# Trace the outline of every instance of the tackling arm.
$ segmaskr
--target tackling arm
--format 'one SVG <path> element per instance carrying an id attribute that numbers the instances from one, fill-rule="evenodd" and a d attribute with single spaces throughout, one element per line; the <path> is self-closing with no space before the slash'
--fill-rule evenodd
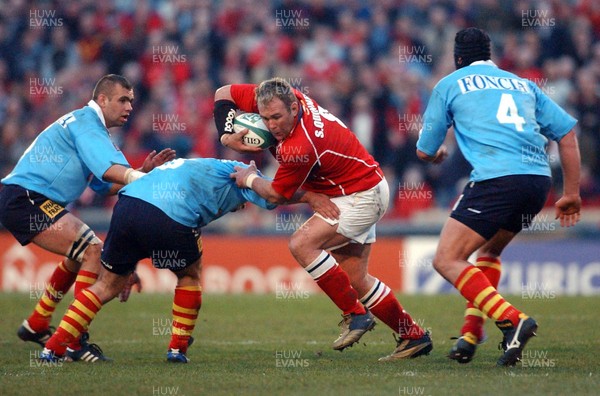
<path id="1" fill-rule="evenodd" d="M 114 183 L 109 190 L 109 194 L 112 195 L 116 194 L 123 186 L 142 177 L 153 169 L 175 158 L 177 153 L 172 148 L 165 148 L 158 155 L 154 149 L 146 158 L 141 168 L 135 170 L 121 165 L 113 165 L 105 172 L 102 178 L 105 181 Z"/>
<path id="2" fill-rule="evenodd" d="M 262 178 L 258 176 L 256 166 L 252 160 L 249 167 L 235 167 L 236 172 L 231 174 L 230 177 L 236 179 L 236 185 L 241 188 L 250 188 L 260 196 L 271 203 L 279 205 L 283 204 L 308 203 L 314 211 L 327 218 L 338 219 L 340 214 L 339 208 L 326 195 L 312 192 L 299 190 L 289 199 L 278 193 L 273 189 L 271 181 Z"/>

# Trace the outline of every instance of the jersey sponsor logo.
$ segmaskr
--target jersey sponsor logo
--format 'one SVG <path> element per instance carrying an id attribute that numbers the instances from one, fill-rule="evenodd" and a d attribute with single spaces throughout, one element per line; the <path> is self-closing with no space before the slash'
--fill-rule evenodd
<path id="1" fill-rule="evenodd" d="M 492 76 L 473 74 L 475 75 L 469 75 L 457 80 L 457 83 L 462 93 L 464 94 L 477 91 L 490 89 L 505 90 L 518 91 L 526 93 L 529 93 L 530 91 L 525 81 L 516 78 L 512 78 Z"/>
<path id="2" fill-rule="evenodd" d="M 47 200 L 41 204 L 40 208 L 48 217 L 52 219 L 58 215 L 58 214 L 64 210 L 64 207 L 50 200 Z"/>

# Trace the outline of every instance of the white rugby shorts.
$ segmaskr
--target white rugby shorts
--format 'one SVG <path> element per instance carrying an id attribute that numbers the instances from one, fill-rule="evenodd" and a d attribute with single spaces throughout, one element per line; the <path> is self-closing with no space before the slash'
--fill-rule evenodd
<path id="1" fill-rule="evenodd" d="M 331 198 L 331 201 L 335 203 L 340 210 L 340 216 L 338 220 L 328 219 L 317 213 L 315 215 L 331 225 L 338 225 L 337 232 L 357 243 L 363 244 L 376 242 L 376 222 L 381 219 L 388 207 L 389 203 L 389 187 L 385 178 L 381 182 L 371 189 L 345 196 Z"/>

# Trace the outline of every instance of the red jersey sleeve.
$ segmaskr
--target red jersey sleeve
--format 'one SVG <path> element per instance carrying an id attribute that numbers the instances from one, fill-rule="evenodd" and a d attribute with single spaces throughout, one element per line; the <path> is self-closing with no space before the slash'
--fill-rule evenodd
<path id="1" fill-rule="evenodd" d="M 313 148 L 305 144 L 292 146 L 284 142 L 278 146 L 275 156 L 280 165 L 272 183 L 272 188 L 279 194 L 289 200 L 293 195 L 304 183 L 317 163 L 316 155 Z"/>
<path id="2" fill-rule="evenodd" d="M 254 113 L 258 113 L 258 109 L 256 100 L 255 96 L 255 92 L 256 84 L 235 84 L 230 86 L 230 93 L 235 103 L 239 109 L 245 112 Z"/>

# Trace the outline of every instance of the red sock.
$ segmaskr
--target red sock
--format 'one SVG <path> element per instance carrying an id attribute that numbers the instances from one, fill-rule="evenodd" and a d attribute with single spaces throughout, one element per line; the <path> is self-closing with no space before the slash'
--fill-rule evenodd
<path id="1" fill-rule="evenodd" d="M 56 331 L 47 342 L 45 348 L 55 353 L 56 355 L 61 356 L 65 353 L 67 346 L 79 337 L 82 332 L 86 331 L 89 325 L 102 306 L 99 298 L 91 291 L 86 289 L 79 293 L 74 301 L 69 308 Z"/>
<path id="2" fill-rule="evenodd" d="M 461 335 L 467 335 L 476 343 L 483 339 L 483 326 L 486 316 L 485 314 L 475 307 L 473 303 L 467 301 L 467 304 L 464 319 L 464 324 L 461 330 Z M 488 279 L 493 287 L 497 289 L 501 275 L 501 263 L 499 258 L 487 257 L 479 257 L 476 262 L 476 267 L 480 269 Z"/>
<path id="3" fill-rule="evenodd" d="M 84 270 L 80 270 L 77 276 L 75 283 L 74 292 L 76 296 L 79 292 L 88 288 L 94 284 L 98 278 L 98 274 L 93 272 Z M 73 350 L 77 350 L 81 349 L 80 338 L 78 337 L 72 341 L 74 342 L 69 343 L 68 347 Z"/>
<path id="4" fill-rule="evenodd" d="M 42 296 L 38 302 L 33 312 L 27 320 L 31 329 L 36 332 L 41 332 L 48 329 L 52 315 L 56 307 L 73 284 L 75 280 L 76 274 L 67 269 L 63 260 L 58 265 L 52 274 Z"/>
<path id="5" fill-rule="evenodd" d="M 99 275 L 93 272 L 84 270 L 80 270 L 76 278 L 74 291 L 75 295 L 78 295 L 80 291 L 86 289 L 95 283 Z"/>
<path id="6" fill-rule="evenodd" d="M 379 280 L 375 278 L 375 284 L 367 294 L 361 298 L 361 302 L 378 318 L 387 325 L 403 339 L 419 339 L 424 335 L 424 331 L 402 307 L 389 287 Z"/>
<path id="7" fill-rule="evenodd" d="M 198 314 L 201 307 L 202 293 L 200 286 L 183 286 L 181 287 L 176 287 L 172 310 L 173 319 L 171 340 L 169 346 L 170 349 L 178 349 L 182 354 L 187 352 L 189 339 L 194 329 Z"/>
<path id="8" fill-rule="evenodd" d="M 345 316 L 352 313 L 361 315 L 367 313 L 362 304 L 358 301 L 358 295 L 355 289 L 351 285 L 348 275 L 339 266 L 333 257 L 325 251 L 322 251 L 320 255 L 309 265 L 305 269 L 316 282 L 319 287 L 323 290 L 342 312 Z"/>
<path id="9" fill-rule="evenodd" d="M 463 297 L 474 304 L 474 306 L 491 318 L 495 319 L 496 321 L 508 319 L 516 326 L 519 321 L 519 315 L 522 313 L 510 304 L 500 295 L 480 269 L 472 265 L 466 267 L 457 279 L 454 285 Z"/>

